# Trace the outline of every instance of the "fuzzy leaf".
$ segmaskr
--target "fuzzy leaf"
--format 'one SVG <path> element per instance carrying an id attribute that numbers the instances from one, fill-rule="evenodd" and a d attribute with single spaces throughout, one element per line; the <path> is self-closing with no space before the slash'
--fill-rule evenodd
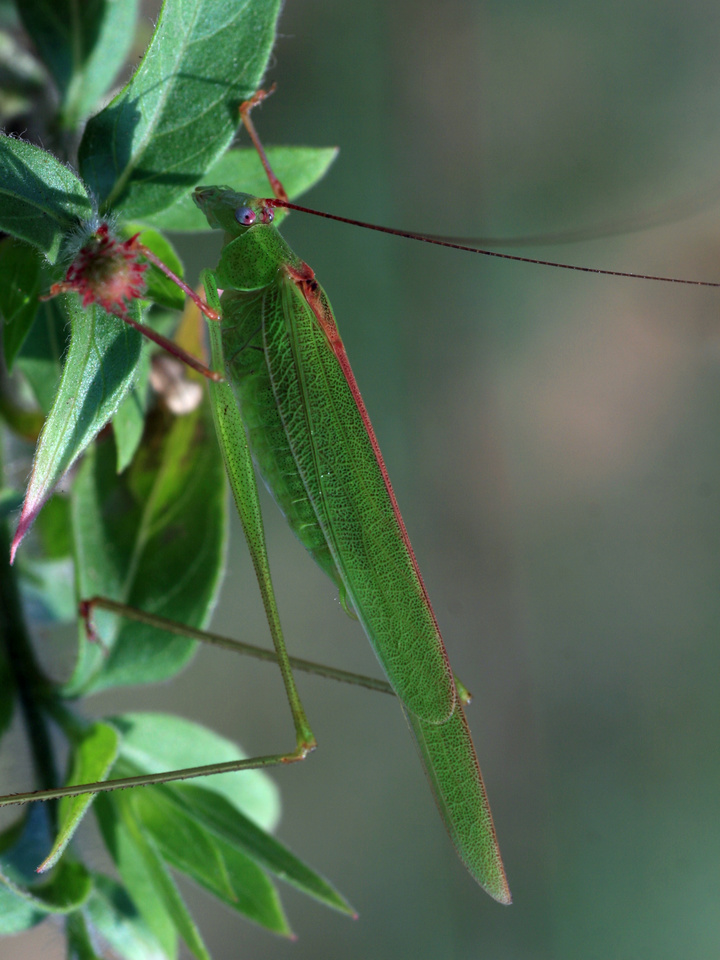
<path id="1" fill-rule="evenodd" d="M 105 210 L 114 209 L 124 218 L 142 217 L 169 206 L 194 185 L 229 146 L 237 126 L 239 103 L 252 95 L 260 84 L 273 43 L 280 0 L 165 0 L 151 44 L 131 81 L 103 111 L 89 121 L 79 151 L 81 173 Z"/>
<path id="2" fill-rule="evenodd" d="M 25 240 L 40 250 L 54 264 L 61 254 L 63 241 L 82 221 L 91 219 L 93 214 L 92 204 L 84 185 L 74 173 L 48 152 L 32 144 L 0 134 L 0 229 L 15 237 Z"/>
<path id="3" fill-rule="evenodd" d="M 87 899 L 90 894 L 92 883 L 89 873 L 82 864 L 75 862 L 64 862 L 48 882 L 30 887 L 24 887 L 14 881 L 0 869 L 0 884 L 18 897 L 23 899 L 36 910 L 51 914 L 63 915 L 78 909 Z"/>
<path id="4" fill-rule="evenodd" d="M 32 472 L 11 553 L 12 559 L 20 543 L 58 481 L 112 416 L 131 386 L 140 354 L 141 335 L 117 318 L 109 315 L 95 304 L 84 310 L 75 294 L 67 297 L 72 327 L 71 343 L 55 402 L 43 429 L 35 455 Z"/>
<path id="5" fill-rule="evenodd" d="M 337 156 L 338 148 L 278 147 L 269 147 L 267 151 L 270 164 L 292 200 L 304 193 L 322 179 Z M 269 187 L 267 177 L 254 147 L 229 150 L 205 175 L 206 183 L 218 185 L 227 184 L 240 191 L 260 197 L 268 195 Z M 170 208 L 146 218 L 153 226 L 168 230 L 202 232 L 210 229 L 207 219 L 188 193 Z M 276 210 L 276 221 L 281 214 L 282 210 Z"/>

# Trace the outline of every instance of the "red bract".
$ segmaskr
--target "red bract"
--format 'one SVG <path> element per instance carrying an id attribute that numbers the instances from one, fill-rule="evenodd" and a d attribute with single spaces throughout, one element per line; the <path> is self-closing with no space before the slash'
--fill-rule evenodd
<path id="1" fill-rule="evenodd" d="M 145 291 L 145 280 L 144 275 L 148 265 L 139 259 L 143 251 L 138 239 L 138 234 L 122 242 L 112 235 L 107 223 L 102 223 L 89 238 L 68 269 L 64 281 L 54 284 L 45 299 L 64 292 L 75 291 L 81 296 L 83 307 L 95 302 L 111 313 L 125 318 L 129 302 L 142 296 Z"/>

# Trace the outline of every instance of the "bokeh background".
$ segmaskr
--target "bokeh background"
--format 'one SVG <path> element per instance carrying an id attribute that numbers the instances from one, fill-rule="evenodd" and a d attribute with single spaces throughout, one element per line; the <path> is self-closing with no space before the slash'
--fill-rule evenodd
<path id="1" fill-rule="evenodd" d="M 306 763 L 274 774 L 285 801 L 280 837 L 336 883 L 360 912 L 356 922 L 329 913 L 288 890 L 283 895 L 299 941 L 275 940 L 185 887 L 215 958 L 478 960 L 585 960 L 633 957 L 704 959 L 720 955 L 720 292 L 551 270 L 444 251 L 293 214 L 284 231 L 329 292 L 457 672 L 476 695 L 469 714 L 516 903 L 503 909 L 479 891 L 458 862 L 442 827 L 399 710 L 391 699 L 309 678 L 299 684 L 321 747 Z M 610 234 L 583 244 L 531 248 L 528 254 L 590 266 L 720 280 L 720 7 L 702 0 L 479 2 L 475 0 L 294 0 L 287 4 L 270 76 L 279 90 L 255 117 L 266 142 L 340 146 L 339 160 L 308 202 L 321 209 L 404 228 L 457 235 Z M 97 711 L 147 706 L 187 712 L 260 753 L 291 745 L 291 720 L 273 669 L 202 650 L 191 668 L 172 685 L 97 699 Z M 377 670 L 367 642 L 269 504 L 268 539 L 285 630 L 294 653 L 363 672 Z M 241 534 L 235 530 L 215 628 L 249 640 L 265 640 L 263 620 Z M 63 956 L 60 930 L 45 924 L 28 937 L 0 944 L 0 958 Z M 214 237 L 193 268 L 214 263 L 220 239 Z M 178 244 L 197 256 L 195 239 Z"/>

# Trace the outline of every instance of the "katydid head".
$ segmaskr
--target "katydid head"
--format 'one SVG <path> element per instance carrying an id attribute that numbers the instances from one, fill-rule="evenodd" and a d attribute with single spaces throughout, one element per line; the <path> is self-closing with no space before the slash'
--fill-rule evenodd
<path id="1" fill-rule="evenodd" d="M 238 228 L 246 228 L 259 223 L 266 224 L 271 223 L 274 217 L 274 211 L 265 201 L 248 194 L 236 192 L 225 186 L 200 186 L 194 189 L 193 200 L 206 216 L 211 227 L 225 230 L 226 232 L 236 235 L 242 231 Z"/>

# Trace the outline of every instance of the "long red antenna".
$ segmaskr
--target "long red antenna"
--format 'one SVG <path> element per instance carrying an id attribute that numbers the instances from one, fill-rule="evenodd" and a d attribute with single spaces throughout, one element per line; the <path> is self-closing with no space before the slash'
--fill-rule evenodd
<path id="1" fill-rule="evenodd" d="M 280 207 L 391 235 L 419 241 L 435 245 L 501 259 L 607 276 L 620 277 L 714 288 L 720 287 L 720 282 L 684 279 L 580 266 L 499 252 L 440 238 L 432 235 L 404 231 L 394 228 L 386 227 L 319 211 L 276 198 L 263 201 L 269 206 Z"/>

